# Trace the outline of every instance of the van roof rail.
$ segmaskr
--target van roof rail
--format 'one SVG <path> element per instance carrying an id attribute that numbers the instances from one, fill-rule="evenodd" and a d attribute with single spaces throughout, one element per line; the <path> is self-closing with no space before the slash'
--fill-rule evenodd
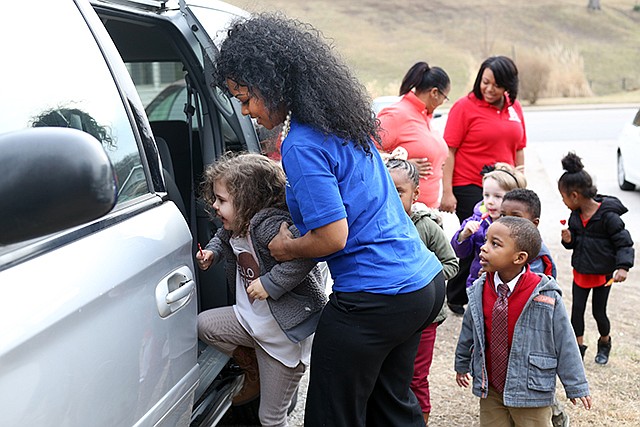
<path id="1" fill-rule="evenodd" d="M 112 4 L 116 4 L 126 6 L 148 9 L 149 10 L 160 10 L 166 8 L 166 4 L 169 0 L 92 0 L 92 3 Z"/>

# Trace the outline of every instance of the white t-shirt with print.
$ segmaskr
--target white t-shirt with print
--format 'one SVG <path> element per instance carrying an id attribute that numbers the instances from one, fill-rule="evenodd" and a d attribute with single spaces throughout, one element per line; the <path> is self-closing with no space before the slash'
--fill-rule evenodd
<path id="1" fill-rule="evenodd" d="M 290 341 L 280 327 L 273 316 L 266 300 L 255 300 L 247 294 L 246 289 L 252 281 L 260 277 L 260 268 L 252 245 L 249 236 L 244 237 L 232 237 L 230 242 L 237 260 L 236 285 L 236 303 L 233 307 L 238 320 L 243 327 L 268 354 L 288 367 L 292 368 L 297 366 L 300 362 L 308 366 L 311 352 L 312 336 L 298 343 Z"/>

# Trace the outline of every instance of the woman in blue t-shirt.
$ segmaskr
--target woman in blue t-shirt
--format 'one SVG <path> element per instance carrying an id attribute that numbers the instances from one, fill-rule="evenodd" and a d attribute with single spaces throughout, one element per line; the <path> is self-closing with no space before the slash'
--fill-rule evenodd
<path id="1" fill-rule="evenodd" d="M 299 258 L 312 258 L 327 262 L 333 279 L 333 290 L 317 328 L 312 351 L 310 380 L 305 413 L 305 426 L 424 426 L 420 407 L 409 387 L 413 372 L 413 364 L 422 329 L 435 318 L 444 301 L 444 281 L 439 261 L 422 243 L 410 219 L 404 211 L 394 185 L 371 139 L 379 142 L 378 127 L 364 89 L 352 76 L 348 68 L 334 56 L 331 48 L 311 26 L 276 15 L 260 14 L 234 23 L 221 47 L 216 63 L 216 82 L 242 103 L 242 113 L 254 118 L 268 130 L 283 123 L 281 139 L 282 162 L 287 178 L 287 202 L 293 221 L 303 236 L 294 240 L 284 223 L 269 247 L 273 256 L 281 261 Z"/>

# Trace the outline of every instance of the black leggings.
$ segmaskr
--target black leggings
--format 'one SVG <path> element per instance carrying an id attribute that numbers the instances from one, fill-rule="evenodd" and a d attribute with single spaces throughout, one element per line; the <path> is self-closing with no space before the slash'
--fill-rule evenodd
<path id="1" fill-rule="evenodd" d="M 468 298 L 466 292 L 466 282 L 468 277 L 471 264 L 474 258 L 473 254 L 468 257 L 459 259 L 459 270 L 457 274 L 448 280 L 446 289 L 447 295 L 447 303 L 454 305 L 464 305 L 468 303 Z M 474 185 L 453 187 L 453 193 L 457 200 L 456 214 L 461 223 L 473 214 L 473 209 L 477 202 L 482 200 L 482 187 Z"/>
<path id="2" fill-rule="evenodd" d="M 610 322 L 607 316 L 606 311 L 607 303 L 611 287 L 602 285 L 598 287 L 593 288 L 592 307 L 592 313 L 597 325 L 600 336 L 608 336 L 610 333 Z M 580 337 L 584 335 L 584 317 L 588 297 L 591 290 L 590 288 L 581 288 L 573 281 L 572 291 L 573 299 L 571 314 L 571 323 L 576 337 Z"/>

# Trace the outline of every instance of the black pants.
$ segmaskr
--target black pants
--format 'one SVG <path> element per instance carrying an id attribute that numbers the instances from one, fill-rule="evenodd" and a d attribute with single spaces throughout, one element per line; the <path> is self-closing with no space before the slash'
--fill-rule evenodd
<path id="1" fill-rule="evenodd" d="M 580 287 L 574 282 L 572 286 L 572 296 L 571 323 L 576 337 L 580 337 L 584 335 L 584 318 L 587 301 L 590 291 L 593 290 L 592 305 L 592 313 L 597 325 L 600 336 L 608 336 L 610 333 L 610 322 L 606 313 L 606 308 L 611 286 L 601 286 L 590 289 Z"/>
<path id="2" fill-rule="evenodd" d="M 459 259 L 459 271 L 455 276 L 448 280 L 446 290 L 448 303 L 454 305 L 464 305 L 468 303 L 468 298 L 466 292 L 466 283 L 473 258 L 473 255 L 468 257 Z M 453 187 L 453 193 L 457 200 L 456 214 L 461 223 L 473 214 L 473 208 L 482 198 L 482 187 L 474 185 Z"/>
<path id="3" fill-rule="evenodd" d="M 421 409 L 415 396 L 410 388 L 414 367 L 414 362 L 422 330 L 434 320 L 444 301 L 444 277 L 440 272 L 428 286 L 412 293 L 393 295 L 384 295 L 361 292 L 354 293 L 334 292 L 324 309 L 315 334 L 311 358 L 310 379 L 305 411 L 305 427 L 351 427 L 377 426 L 384 427 L 401 427 L 424 426 Z"/>

